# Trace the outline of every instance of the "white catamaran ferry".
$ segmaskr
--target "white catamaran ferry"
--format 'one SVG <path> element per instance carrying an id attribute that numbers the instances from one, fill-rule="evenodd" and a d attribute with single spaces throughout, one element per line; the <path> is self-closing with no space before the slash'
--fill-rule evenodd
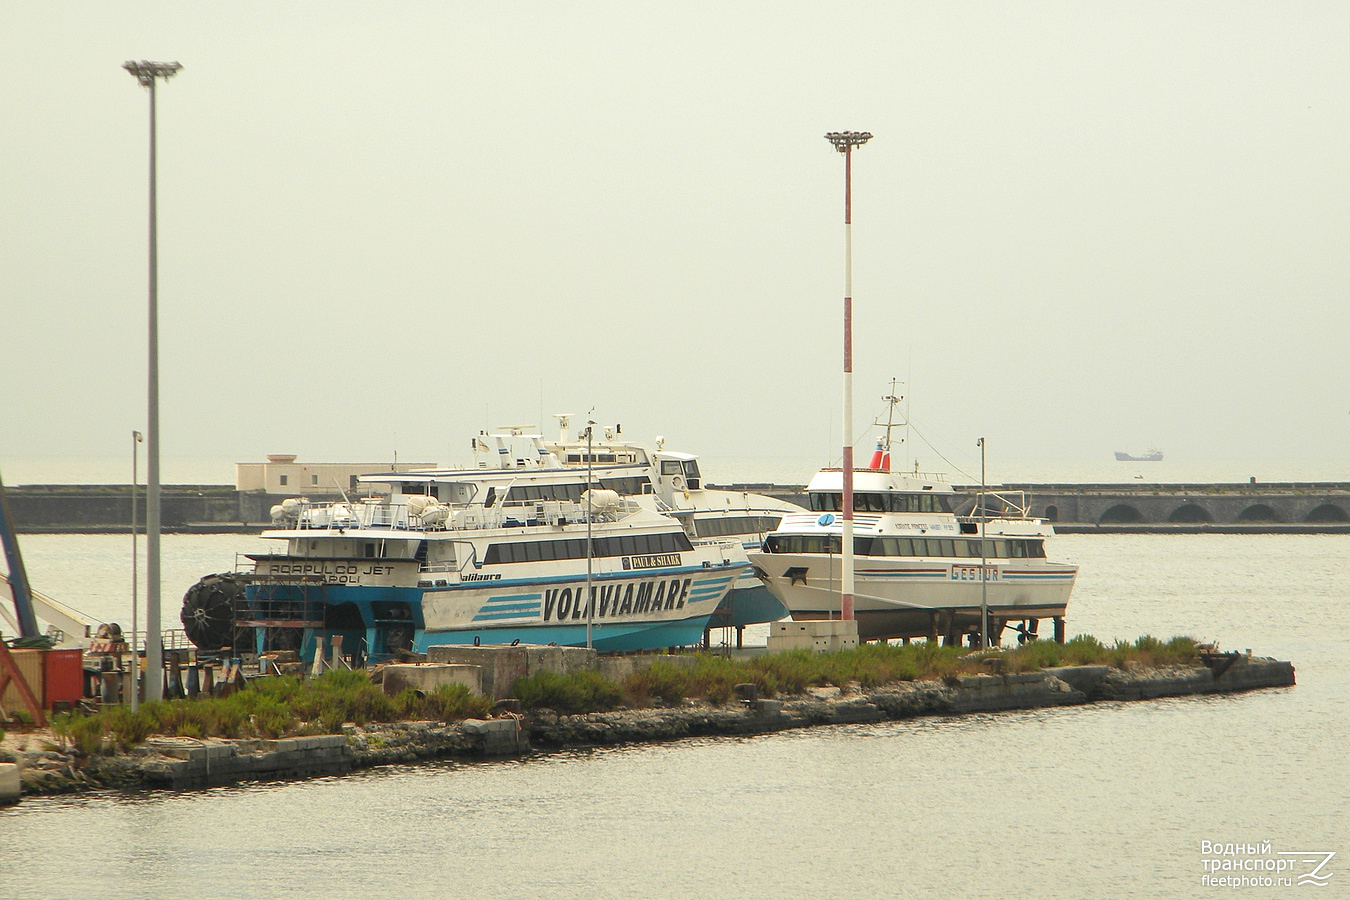
<path id="1" fill-rule="evenodd" d="M 707 542 L 739 544 L 745 554 L 760 549 L 764 536 L 776 528 L 784 515 L 801 512 L 799 505 L 755 492 L 706 487 L 696 455 L 665 449 L 663 438 L 657 437 L 655 448 L 621 438 L 621 426 L 597 430 L 590 443 L 569 433 L 571 414 L 556 414 L 561 429 L 558 441 L 545 441 L 538 435 L 524 432 L 534 426 L 518 426 L 497 434 L 481 434 L 473 440 L 475 464 L 480 469 L 514 470 L 564 467 L 583 479 L 588 468 L 598 487 L 611 490 L 648 509 L 676 518 L 695 546 Z M 709 622 L 710 627 L 735 627 L 739 636 L 745 626 L 777 621 L 789 615 L 787 609 L 747 568 Z"/>
<path id="2" fill-rule="evenodd" d="M 1062 640 L 1063 616 L 1078 568 L 1047 560 L 1045 545 L 1054 532 L 1048 521 L 1028 516 L 1027 504 L 1019 498 L 986 493 L 958 516 L 954 489 L 937 475 L 893 473 L 879 461 L 880 449 L 869 468 L 854 471 L 855 612 L 860 640 L 944 636 L 950 641 L 979 632 L 983 600 L 988 603 L 991 641 L 996 644 L 1008 623 L 1019 622 L 1023 636 L 1035 635 L 1040 618 L 1054 618 L 1057 638 Z M 822 469 L 807 487 L 811 511 L 787 516 L 750 559 L 760 580 L 788 607 L 794 620 L 822 620 L 840 617 L 843 470 Z"/>
<path id="3" fill-rule="evenodd" d="M 312 654 L 314 636 L 342 636 L 344 648 L 364 662 L 388 658 L 401 650 L 425 651 L 430 645 L 520 642 L 585 646 L 589 622 L 592 645 L 600 651 L 627 651 L 696 644 L 735 580 L 750 568 L 738 543 L 692 543 L 677 521 L 646 509 L 609 490 L 591 489 L 571 471 L 538 469 L 525 471 L 428 471 L 362 476 L 361 480 L 392 485 L 389 497 L 313 505 L 296 498 L 273 509 L 281 527 L 262 535 L 285 544 L 282 553 L 249 555 L 253 568 L 240 576 L 244 597 L 230 597 L 227 611 L 219 576 L 209 576 L 188 592 L 183 617 L 189 635 L 200 643 L 238 643 L 251 638 L 259 651 L 286 648 Z"/>

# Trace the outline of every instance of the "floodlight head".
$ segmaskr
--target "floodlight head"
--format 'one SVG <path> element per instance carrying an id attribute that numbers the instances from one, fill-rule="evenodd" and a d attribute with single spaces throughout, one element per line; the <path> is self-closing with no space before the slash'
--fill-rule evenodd
<path id="1" fill-rule="evenodd" d="M 825 138 L 832 143 L 837 151 L 841 153 L 846 153 L 854 147 L 861 146 L 874 136 L 868 132 L 832 132 L 826 134 Z"/>
<path id="2" fill-rule="evenodd" d="M 182 68 L 181 64 L 177 62 L 155 62 L 143 60 L 125 62 L 122 67 L 135 76 L 142 87 L 150 87 L 156 78 L 170 78 Z"/>

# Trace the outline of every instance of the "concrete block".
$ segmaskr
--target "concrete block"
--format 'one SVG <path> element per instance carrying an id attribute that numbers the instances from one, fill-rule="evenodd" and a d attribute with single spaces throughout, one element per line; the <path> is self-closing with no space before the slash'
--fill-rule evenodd
<path id="1" fill-rule="evenodd" d="M 427 694 L 444 685 L 461 684 L 474 693 L 483 694 L 483 667 L 476 665 L 441 663 L 422 663 L 418 664 L 390 664 L 383 669 L 383 691 L 392 697 L 409 688 Z"/>
<path id="2" fill-rule="evenodd" d="M 781 714 L 782 702 L 778 700 L 764 699 L 759 699 L 753 702 L 753 708 L 756 713 L 762 716 L 777 716 Z"/>
<path id="3" fill-rule="evenodd" d="M 0 763 L 0 806 L 11 805 L 19 802 L 21 795 L 21 783 L 19 766 L 15 763 Z"/>
<path id="4" fill-rule="evenodd" d="M 767 644 L 768 652 L 781 652 L 805 648 L 814 652 L 834 652 L 858 647 L 857 621 L 825 620 L 803 622 L 787 621 L 771 623 Z"/>
<path id="5" fill-rule="evenodd" d="M 436 645 L 428 648 L 428 662 L 479 666 L 482 670 L 482 680 L 481 693 L 493 699 L 503 699 L 509 696 L 516 680 L 528 676 L 527 648 L 531 645 L 500 645 L 475 647 L 464 645 Z"/>
<path id="6" fill-rule="evenodd" d="M 696 657 L 685 655 L 644 654 L 632 656 L 598 657 L 594 668 L 602 675 L 614 681 L 621 682 L 630 675 L 645 670 L 658 661 L 691 670 L 697 663 Z"/>
<path id="7" fill-rule="evenodd" d="M 1091 696 L 1095 693 L 1104 678 L 1112 671 L 1112 667 L 1104 665 L 1083 665 L 1077 666 L 1050 667 L 1042 671 L 1046 674 L 1060 680 L 1074 690 Z"/>
<path id="8" fill-rule="evenodd" d="M 582 648 L 547 646 L 526 646 L 527 675 L 533 675 L 543 671 L 564 674 L 585 669 L 595 669 L 596 651 Z"/>
<path id="9" fill-rule="evenodd" d="M 508 719 L 480 720 L 474 719 L 466 720 L 461 724 L 464 734 L 481 736 L 481 751 L 487 755 L 510 755 L 522 752 L 529 747 L 517 719 Z"/>

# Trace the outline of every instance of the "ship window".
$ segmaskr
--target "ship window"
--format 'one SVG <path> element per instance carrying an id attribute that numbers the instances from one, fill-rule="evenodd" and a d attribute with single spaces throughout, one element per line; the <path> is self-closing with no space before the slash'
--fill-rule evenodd
<path id="1" fill-rule="evenodd" d="M 681 474 L 681 468 L 679 460 L 662 460 L 660 466 L 660 471 L 662 475 L 672 475 Z"/>
<path id="2" fill-rule="evenodd" d="M 842 495 L 838 493 L 816 492 L 812 492 L 809 496 L 812 511 L 839 511 L 842 506 Z"/>
<path id="3" fill-rule="evenodd" d="M 715 519 L 695 519 L 694 524 L 697 537 L 714 537 L 755 534 L 771 531 L 776 528 L 780 519 L 763 516 L 729 516 Z"/>
<path id="4" fill-rule="evenodd" d="M 637 476 L 621 478 L 600 478 L 600 486 L 606 489 L 613 490 L 623 496 L 637 495 L 649 492 L 650 486 L 650 479 L 645 476 Z"/>
<path id="5" fill-rule="evenodd" d="M 279 477 L 279 484 L 282 486 L 286 486 L 288 483 L 288 475 L 282 473 Z"/>
<path id="6" fill-rule="evenodd" d="M 367 558 L 372 558 L 376 557 L 376 545 L 372 542 L 366 542 L 364 545 L 364 556 Z"/>

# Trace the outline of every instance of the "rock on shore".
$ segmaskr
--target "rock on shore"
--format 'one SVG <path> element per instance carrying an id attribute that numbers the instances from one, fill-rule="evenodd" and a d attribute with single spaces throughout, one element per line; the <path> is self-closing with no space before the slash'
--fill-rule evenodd
<path id="1" fill-rule="evenodd" d="M 155 737 L 128 753 L 82 757 L 57 747 L 49 737 L 9 735 L 0 762 L 19 762 L 23 793 L 52 794 L 95 789 L 193 788 L 248 780 L 298 778 L 344 773 L 358 768 L 443 758 L 473 759 L 524 754 L 529 751 L 674 740 L 686 737 L 759 734 L 817 725 L 867 723 L 931 716 L 1243 691 L 1295 685 L 1295 671 L 1289 662 L 1240 656 L 1226 666 L 1120 670 L 1105 666 L 1064 667 L 1029 673 L 957 676 L 941 682 L 905 682 L 864 691 L 856 685 L 810 689 L 806 696 L 736 701 L 721 707 L 688 700 L 678 706 L 571 715 L 542 710 L 529 715 L 454 723 L 416 722 L 344 726 L 343 734 L 268 740 L 228 740 Z"/>

